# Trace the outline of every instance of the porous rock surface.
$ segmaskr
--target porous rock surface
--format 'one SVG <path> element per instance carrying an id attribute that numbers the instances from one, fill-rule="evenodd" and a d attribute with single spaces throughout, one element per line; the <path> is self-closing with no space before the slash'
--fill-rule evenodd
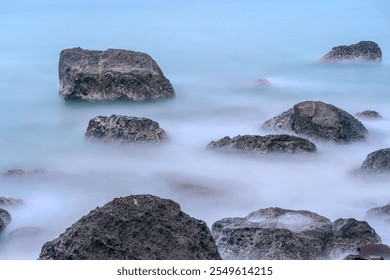
<path id="1" fill-rule="evenodd" d="M 226 218 L 215 222 L 212 226 L 212 231 L 221 255 L 222 259 L 249 259 L 254 260 L 258 259 L 279 260 L 287 259 L 298 260 L 331 259 L 355 250 L 359 246 L 381 242 L 380 238 L 366 222 L 360 222 L 353 219 L 340 219 L 332 223 L 329 219 L 312 212 L 304 210 L 291 210 L 279 208 L 266 208 L 251 213 L 244 218 Z"/>
<path id="2" fill-rule="evenodd" d="M 87 138 L 97 140 L 104 142 L 136 143 L 139 142 L 158 142 L 167 139 L 165 131 L 160 127 L 158 123 L 147 118 L 134 117 L 119 115 L 112 115 L 110 116 L 98 116 L 90 120 L 85 135 Z"/>
<path id="3" fill-rule="evenodd" d="M 361 172 L 371 174 L 379 174 L 390 173 L 390 148 L 387 148 L 383 149 L 377 150 L 367 155 L 366 159 L 363 162 L 360 169 Z"/>
<path id="4" fill-rule="evenodd" d="M 294 105 L 291 109 L 280 114 L 265 122 L 262 126 L 263 128 L 277 130 L 296 134 L 314 139 L 338 143 L 349 143 L 355 141 L 361 141 L 365 139 L 368 132 L 367 130 L 361 122 L 347 112 L 333 105 L 318 101 L 305 101 Z"/>
<path id="5" fill-rule="evenodd" d="M 117 198 L 103 206 L 92 211 L 74 224 L 57 238 L 44 244 L 39 259 L 107 260 L 133 260 L 176 259 L 198 259 L 203 260 L 220 258 L 215 242 L 205 222 L 192 218 L 180 210 L 180 206 L 173 201 L 149 195 L 132 195 L 127 197 Z"/>
<path id="6" fill-rule="evenodd" d="M 299 137 L 283 134 L 278 135 L 269 135 L 265 136 L 253 135 L 240 135 L 233 138 L 227 136 L 219 140 L 210 142 L 206 147 L 209 148 L 226 151 L 232 151 L 258 154 L 271 153 L 312 153 L 317 151 L 315 144 L 306 139 Z"/>
<path id="7" fill-rule="evenodd" d="M 148 55 L 144 53 L 118 49 L 109 49 L 106 51 L 86 50 L 81 48 L 72 48 L 63 50 L 60 55 L 59 66 L 59 76 L 60 86 L 59 93 L 66 99 L 75 99 L 91 101 L 102 100 L 130 100 L 134 101 L 159 99 L 174 96 L 174 90 L 170 82 L 163 74 L 156 62 Z"/>
<path id="8" fill-rule="evenodd" d="M 378 44 L 372 41 L 360 41 L 360 42 L 348 46 L 344 45 L 333 47 L 332 50 L 321 58 L 321 61 L 328 62 L 336 62 L 361 61 L 380 62 L 382 59 L 382 52 Z"/>

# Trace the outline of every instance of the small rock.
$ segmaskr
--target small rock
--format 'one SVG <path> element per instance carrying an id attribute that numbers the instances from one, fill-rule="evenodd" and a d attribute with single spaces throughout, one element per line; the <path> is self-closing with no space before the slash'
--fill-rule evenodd
<path id="1" fill-rule="evenodd" d="M 21 169 L 9 169 L 11 170 L 7 170 L 4 174 L 3 172 L 3 176 L 9 176 L 11 177 L 16 176 L 14 177 L 21 176 L 25 176 L 34 175 L 43 174 L 44 172 L 44 170 L 40 169 L 27 170 Z"/>
<path id="2" fill-rule="evenodd" d="M 0 197 L 0 206 L 17 206 L 23 204 L 23 201 L 20 199 L 8 198 L 4 197 Z"/>
<path id="3" fill-rule="evenodd" d="M 321 61 L 328 62 L 357 62 L 364 61 L 377 62 L 381 62 L 382 58 L 382 53 L 377 43 L 370 41 L 361 41 L 358 43 L 347 46 L 343 45 L 332 48 L 332 50 L 321 58 Z"/>
<path id="4" fill-rule="evenodd" d="M 360 171 L 364 173 L 378 174 L 389 173 L 390 171 L 390 148 L 385 148 L 387 149 L 381 149 L 373 152 L 369 154 L 363 162 L 361 166 Z"/>
<path id="5" fill-rule="evenodd" d="M 385 206 L 373 208 L 367 211 L 365 216 L 368 220 L 372 220 L 379 221 L 381 224 L 390 225 L 390 203 L 386 205 Z"/>
<path id="6" fill-rule="evenodd" d="M 0 232 L 4 230 L 6 227 L 12 220 L 10 213 L 7 210 L 0 208 Z"/>
<path id="7" fill-rule="evenodd" d="M 318 150 L 314 144 L 306 139 L 294 136 L 283 134 L 278 135 L 269 135 L 265 136 L 253 135 L 246 135 L 242 136 L 240 135 L 233 138 L 227 136 L 219 140 L 210 142 L 207 146 L 207 148 L 210 148 L 227 151 L 237 151 L 242 152 L 259 154 L 272 153 L 312 153 Z"/>
<path id="8" fill-rule="evenodd" d="M 355 116 L 360 118 L 369 119 L 379 119 L 383 117 L 377 112 L 372 110 L 364 110 L 366 111 L 356 113 Z"/>
<path id="9" fill-rule="evenodd" d="M 147 142 L 159 142 L 168 138 L 167 137 L 164 130 L 160 128 L 159 124 L 152 120 L 145 118 L 132 117 L 119 115 L 111 115 L 110 117 L 102 116 L 98 116 L 90 120 L 85 135 L 87 138 L 94 139 L 104 142 L 118 142 L 122 143 Z"/>
<path id="10" fill-rule="evenodd" d="M 258 78 L 255 83 L 255 86 L 261 88 L 268 87 L 272 84 L 271 83 L 268 79 L 262 78 Z"/>
<path id="11" fill-rule="evenodd" d="M 8 235 L 8 239 L 11 240 L 29 239 L 37 235 L 41 232 L 41 229 L 36 227 L 21 227 L 23 228 L 18 228 L 11 231 Z"/>

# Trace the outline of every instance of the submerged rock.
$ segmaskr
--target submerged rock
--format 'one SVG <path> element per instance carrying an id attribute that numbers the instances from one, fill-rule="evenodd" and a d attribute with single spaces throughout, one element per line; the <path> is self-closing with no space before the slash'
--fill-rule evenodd
<path id="1" fill-rule="evenodd" d="M 357 43 L 347 46 L 344 45 L 333 47 L 332 50 L 321 58 L 321 61 L 330 62 L 360 61 L 381 62 L 382 58 L 382 53 L 380 48 L 376 42 L 370 41 L 361 41 Z"/>
<path id="2" fill-rule="evenodd" d="M 13 177 L 34 175 L 43 174 L 44 172 L 44 170 L 40 169 L 27 170 L 21 169 L 10 169 L 3 173 L 3 176 L 8 176 Z"/>
<path id="3" fill-rule="evenodd" d="M 7 210 L 0 208 L 0 232 L 4 230 L 6 227 L 12 220 L 10 213 Z"/>
<path id="4" fill-rule="evenodd" d="M 209 148 L 227 151 L 235 151 L 259 154 L 270 153 L 311 153 L 317 150 L 316 145 L 306 139 L 294 136 L 283 134 L 278 135 L 269 135 L 265 136 L 253 135 L 247 135 L 241 136 L 241 135 L 231 138 L 227 136 L 219 140 L 210 142 L 206 147 Z"/>
<path id="5" fill-rule="evenodd" d="M 135 101 L 156 99 L 170 97 L 174 96 L 174 90 L 169 80 L 163 74 L 156 62 L 148 55 L 144 53 L 117 49 L 109 49 L 105 51 L 87 50 L 79 48 L 64 49 L 60 55 L 59 66 L 60 94 L 66 99 L 78 99 L 91 101 L 96 100 L 131 100 Z"/>
<path id="6" fill-rule="evenodd" d="M 306 101 L 296 104 L 292 108 L 265 122 L 262 127 L 267 129 L 271 129 L 293 133 L 315 139 L 328 141 L 336 143 L 347 143 L 364 140 L 368 131 L 361 122 L 345 111 L 335 106 L 318 101 Z"/>
<path id="7" fill-rule="evenodd" d="M 212 231 L 221 255 L 223 259 L 260 259 L 279 260 L 283 259 L 302 260 L 330 259 L 341 254 L 347 254 L 358 246 L 381 242 L 380 238 L 366 222 L 360 222 L 353 219 L 340 219 L 332 223 L 329 219 L 312 212 L 303 210 L 290 210 L 278 208 L 266 208 L 251 213 L 244 218 L 226 218 L 214 223 L 212 227 Z"/>
<path id="8" fill-rule="evenodd" d="M 122 260 L 139 259 L 150 260 L 154 259 L 167 260 L 196 259 L 203 260 L 220 258 L 215 242 L 205 222 L 193 218 L 181 211 L 178 204 L 170 200 L 148 195 L 133 195 L 128 197 L 117 198 L 100 208 L 95 209 L 75 223 L 57 238 L 44 244 L 39 259 L 62 259 L 85 260 Z"/>
<path id="9" fill-rule="evenodd" d="M 160 128 L 159 124 L 152 120 L 145 118 L 134 117 L 118 115 L 111 115 L 110 117 L 102 116 L 98 116 L 90 120 L 85 135 L 87 138 L 94 139 L 105 142 L 119 142 L 123 143 L 140 142 L 158 142 L 167 139 L 167 137 L 164 130 Z"/>
<path id="10" fill-rule="evenodd" d="M 271 82 L 267 79 L 263 78 L 258 78 L 255 83 L 255 87 L 262 88 L 268 87 L 271 86 Z"/>
<path id="11" fill-rule="evenodd" d="M 390 148 L 385 148 L 387 149 L 381 149 L 373 152 L 369 154 L 363 162 L 360 169 L 361 172 L 366 173 L 377 174 L 390 173 Z"/>
<path id="12" fill-rule="evenodd" d="M 15 206 L 23 204 L 23 201 L 21 199 L 9 198 L 8 198 L 1 196 L 0 199 L 0 206 Z"/>
<path id="13" fill-rule="evenodd" d="M 380 207 L 376 207 L 371 209 L 366 212 L 365 218 L 369 220 L 372 220 L 376 222 L 380 222 L 380 224 L 384 224 L 390 226 L 390 203 L 387 204 L 387 205 Z"/>
<path id="14" fill-rule="evenodd" d="M 354 115 L 357 117 L 367 119 L 379 119 L 383 117 L 377 112 L 372 110 L 364 110 L 366 111 L 359 112 Z"/>
<path id="15" fill-rule="evenodd" d="M 8 235 L 8 239 L 11 240 L 29 240 L 40 234 L 42 231 L 40 228 L 36 227 L 22 227 L 12 230 Z"/>

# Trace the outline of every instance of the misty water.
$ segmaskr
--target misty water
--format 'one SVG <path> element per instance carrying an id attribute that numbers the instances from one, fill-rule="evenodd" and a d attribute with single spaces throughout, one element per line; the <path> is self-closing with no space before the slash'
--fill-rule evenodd
<path id="1" fill-rule="evenodd" d="M 354 172 L 370 152 L 390 146 L 390 3 L 386 0 L 362 1 L 358 0 L 300 1 L 277 0 L 273 1 L 183 1 L 175 0 L 159 1 L 91 0 L 35 1 L 19 0 L 2 3 L 0 13 L 0 172 L 18 168 L 26 170 L 43 169 L 43 173 L 17 177 L 0 176 L 0 196 L 22 199 L 25 203 L 18 207 L 3 207 L 11 213 L 13 220 L 0 235 L 0 259 L 37 259 L 44 242 L 54 239 L 79 218 L 116 197 L 147 193 L 174 200 L 180 204 L 183 211 L 196 218 L 206 221 L 208 225 L 224 217 L 241 217 L 261 208 L 272 207 L 313 211 L 330 219 L 347 218 L 363 219 L 367 210 L 390 203 L 389 179 L 356 177 Z M 116 48 L 145 52 L 154 58 L 177 92 L 175 98 L 152 102 L 66 102 L 58 94 L 58 62 L 60 50 L 72 47 L 100 50 Z M 339 145 L 314 141 L 319 151 L 314 155 L 285 156 L 273 155 L 253 157 L 212 152 L 204 148 L 209 142 L 223 137 L 250 134 L 267 135 L 275 132 L 260 129 L 263 122 L 304 100 L 318 100 L 332 104 L 352 114 L 368 109 L 378 111 L 384 118 L 377 120 L 361 120 L 369 131 L 367 142 Z M 169 136 L 169 142 L 153 145 L 104 145 L 85 140 L 84 135 L 89 120 L 95 116 L 117 114 L 150 118 L 158 122 Z M 334 46 L 357 43 L 362 40 L 376 41 L 383 51 L 383 63 L 322 64 L 318 60 Z M 26 239 L 11 239 L 6 236 L 13 230 L 22 227 L 36 227 L 42 229 L 38 234 Z M 384 243 L 390 243 L 389 229 L 378 225 L 376 230 Z M 267 78 L 272 84 L 264 89 L 255 85 L 257 78 Z"/>

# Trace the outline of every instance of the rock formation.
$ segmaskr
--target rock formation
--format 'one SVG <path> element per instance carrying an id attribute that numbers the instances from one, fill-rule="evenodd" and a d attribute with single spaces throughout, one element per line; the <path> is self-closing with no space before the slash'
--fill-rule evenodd
<path id="1" fill-rule="evenodd" d="M 382 59 L 382 53 L 380 48 L 377 43 L 370 41 L 361 41 L 357 43 L 347 46 L 344 45 L 333 47 L 332 50 L 321 58 L 321 61 L 330 62 L 336 62 L 361 61 L 380 62 Z"/>

